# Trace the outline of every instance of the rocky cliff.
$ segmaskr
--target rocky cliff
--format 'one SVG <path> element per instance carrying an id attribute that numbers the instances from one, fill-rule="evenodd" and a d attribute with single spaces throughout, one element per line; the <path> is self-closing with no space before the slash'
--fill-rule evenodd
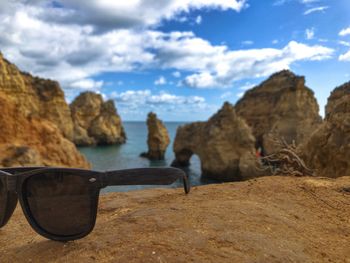
<path id="1" fill-rule="evenodd" d="M 19 71 L 17 67 L 6 60 L 0 55 L 0 125 L 2 129 L 0 133 L 0 166 L 33 165 L 67 166 L 76 167 L 89 167 L 90 165 L 86 160 L 77 150 L 73 143 L 67 140 L 73 136 L 73 127 L 69 108 L 64 99 L 64 95 L 57 82 L 41 79 Z"/>
<path id="2" fill-rule="evenodd" d="M 305 78 L 294 74 L 286 69 L 273 75 L 261 84 L 246 92 L 242 99 L 238 101 L 235 107 L 237 114 L 245 119 L 251 128 L 256 139 L 256 147 L 262 147 L 266 155 L 276 151 L 273 141 L 276 138 L 283 138 L 289 143 L 295 142 L 298 145 L 311 135 L 321 123 L 321 118 L 319 115 L 319 107 L 315 98 L 312 90 L 305 86 Z"/>
<path id="3" fill-rule="evenodd" d="M 35 165 L 54 166 L 60 166 L 89 168 L 90 166 L 86 159 L 80 154 L 73 143 L 63 136 L 61 132 L 55 124 L 47 120 L 36 117 L 26 116 L 18 109 L 14 101 L 2 92 L 0 92 L 0 127 L 2 127 L 0 134 L 0 166 L 31 166 Z"/>
<path id="4" fill-rule="evenodd" d="M 181 126 L 177 129 L 176 137 L 174 143 L 174 151 L 176 159 L 173 163 L 174 166 L 184 166 L 189 165 L 190 158 L 194 154 L 198 155 L 201 161 L 202 175 L 204 177 L 211 178 L 223 181 L 235 181 L 250 178 L 260 174 L 256 168 L 258 164 L 255 155 L 255 139 L 250 129 L 243 119 L 237 115 L 232 105 L 226 102 L 220 110 L 206 122 L 198 122 Z"/>
<path id="5" fill-rule="evenodd" d="M 148 145 L 148 152 L 142 153 L 141 156 L 144 157 L 148 158 L 152 160 L 163 160 L 165 155 L 166 150 L 168 146 L 170 143 L 170 138 L 167 130 L 165 126 L 161 120 L 157 118 L 156 114 L 152 112 L 150 112 L 147 119 L 148 135 L 147 143 Z"/>
<path id="6" fill-rule="evenodd" d="M 301 148 L 304 158 L 309 166 L 316 169 L 317 175 L 331 177 L 350 176 L 350 82 L 349 82 L 335 89 L 330 96 L 326 108 L 326 118 L 324 122 L 320 127 Z"/>
<path id="7" fill-rule="evenodd" d="M 84 146 L 98 144 L 98 145 L 115 144 L 120 144 L 126 142 L 126 135 L 119 116 L 117 112 L 113 101 L 111 100 L 104 102 L 101 95 L 91 92 L 84 92 L 75 99 L 70 106 L 72 116 L 74 125 L 74 136 L 73 140 L 75 144 Z"/>
<path id="8" fill-rule="evenodd" d="M 29 74 L 21 72 L 17 67 L 6 60 L 0 53 L 0 91 L 5 95 L 10 98 L 18 111 L 26 117 L 34 117 L 48 120 L 57 126 L 64 136 L 71 140 L 73 137 L 73 124 L 70 113 L 69 107 L 65 100 L 63 92 L 58 83 L 54 81 L 34 77 Z"/>

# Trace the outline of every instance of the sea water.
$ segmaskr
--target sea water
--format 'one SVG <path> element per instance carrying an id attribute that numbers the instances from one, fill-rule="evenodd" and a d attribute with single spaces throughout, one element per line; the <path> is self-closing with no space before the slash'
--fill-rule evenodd
<path id="1" fill-rule="evenodd" d="M 79 147 L 80 152 L 82 152 L 90 162 L 94 170 L 104 171 L 108 170 L 112 170 L 132 168 L 157 167 L 169 167 L 174 159 L 173 147 L 173 143 L 176 133 L 177 128 L 185 123 L 171 122 L 166 122 L 164 123 L 169 133 L 171 140 L 165 155 L 165 160 L 159 161 L 151 161 L 145 158 L 140 157 L 140 153 L 147 151 L 147 136 L 148 132 L 146 122 L 124 122 L 123 125 L 127 135 L 127 142 L 121 145 L 86 147 Z M 214 183 L 214 181 L 202 179 L 201 174 L 200 161 L 197 155 L 193 155 L 190 161 L 191 163 L 189 167 L 184 170 L 188 175 L 192 185 L 199 185 L 211 183 Z M 105 188 L 104 192 L 125 191 L 140 189 L 151 188 L 156 186 L 113 186 Z M 182 187 L 182 182 L 178 181 L 168 187 Z"/>

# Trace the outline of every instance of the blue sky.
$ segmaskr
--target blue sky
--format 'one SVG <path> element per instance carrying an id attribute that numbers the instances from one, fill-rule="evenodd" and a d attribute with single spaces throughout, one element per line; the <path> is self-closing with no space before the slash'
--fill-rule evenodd
<path id="1" fill-rule="evenodd" d="M 59 0 L 55 1 L 33 0 L 20 0 L 6 1 L 0 0 L 0 51 L 10 60 L 24 70 L 43 77 L 58 80 L 65 91 L 67 100 L 71 101 L 79 93 L 88 90 L 101 93 L 107 99 L 114 99 L 123 120 L 144 120 L 149 111 L 154 111 L 165 121 L 186 121 L 205 120 L 220 108 L 224 101 L 236 102 L 245 90 L 259 83 L 276 71 L 288 68 L 300 75 L 305 75 L 308 86 L 313 89 L 320 105 L 322 115 L 329 94 L 337 86 L 350 80 L 350 2 L 346 0 L 197 0 L 168 0 L 164 1 L 146 0 L 115 1 L 109 0 Z"/>

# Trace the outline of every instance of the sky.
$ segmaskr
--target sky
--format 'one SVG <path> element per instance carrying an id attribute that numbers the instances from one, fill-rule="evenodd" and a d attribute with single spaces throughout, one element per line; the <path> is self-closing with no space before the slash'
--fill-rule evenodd
<path id="1" fill-rule="evenodd" d="M 334 88 L 350 80 L 350 0 L 155 0 L 129 0 L 125 1 L 103 0 L 0 0 L 0 50 L 7 59 L 14 63 L 22 70 L 38 76 L 59 81 L 66 94 L 66 98 L 69 103 L 81 92 L 92 91 L 102 94 L 107 99 L 113 99 L 123 120 L 145 120 L 148 112 L 153 110 L 164 121 L 189 121 L 206 120 L 221 107 L 224 101 L 234 103 L 250 88 L 258 84 L 276 71 L 287 69 L 306 77 L 306 83 L 314 92 L 320 106 L 320 114 L 323 115 L 328 96 Z"/>

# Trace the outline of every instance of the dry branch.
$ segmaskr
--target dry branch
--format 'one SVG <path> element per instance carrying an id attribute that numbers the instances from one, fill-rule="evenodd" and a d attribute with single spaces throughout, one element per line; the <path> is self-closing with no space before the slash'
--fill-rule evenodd
<path id="1" fill-rule="evenodd" d="M 279 139 L 273 139 L 272 141 L 276 146 L 278 150 L 274 153 L 267 156 L 261 158 L 262 162 L 266 165 L 265 169 L 272 171 L 273 175 L 281 175 L 304 176 L 313 176 L 314 172 L 309 168 L 306 165 L 302 159 L 299 155 L 297 148 L 294 141 L 292 144 L 288 144 L 283 138 Z"/>

